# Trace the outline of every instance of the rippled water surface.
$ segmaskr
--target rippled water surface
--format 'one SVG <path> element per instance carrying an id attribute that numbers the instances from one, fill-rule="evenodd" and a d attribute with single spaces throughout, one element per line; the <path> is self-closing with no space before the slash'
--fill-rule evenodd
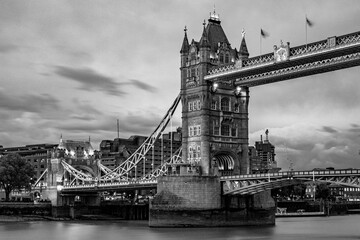
<path id="1" fill-rule="evenodd" d="M 284 240 L 292 239 L 296 240 L 305 239 L 309 240 L 316 239 L 338 240 L 347 239 L 360 239 L 360 215 L 349 215 L 345 216 L 296 218 L 281 218 L 276 220 L 276 226 L 270 227 L 204 228 L 149 228 L 146 221 L 122 221 L 112 222 L 108 221 L 88 222 L 74 222 L 70 221 L 66 222 L 22 222 L 0 223 L 0 240 L 68 240 L 140 240 L 144 239 L 149 240 L 158 240 L 179 239 L 196 240 L 205 239 L 209 240 L 220 239 L 269 239 Z"/>

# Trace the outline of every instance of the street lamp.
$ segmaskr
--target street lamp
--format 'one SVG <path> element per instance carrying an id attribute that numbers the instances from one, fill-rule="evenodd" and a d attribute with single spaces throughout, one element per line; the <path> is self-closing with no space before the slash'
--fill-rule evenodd
<path id="1" fill-rule="evenodd" d="M 210 86 L 210 91 L 211 93 L 215 93 L 217 90 L 219 86 L 219 84 L 215 82 Z"/>

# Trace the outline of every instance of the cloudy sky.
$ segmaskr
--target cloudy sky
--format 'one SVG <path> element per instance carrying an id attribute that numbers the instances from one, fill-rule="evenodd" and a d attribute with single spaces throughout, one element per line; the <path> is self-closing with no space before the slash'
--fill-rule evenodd
<path id="1" fill-rule="evenodd" d="M 342 35 L 360 30 L 360 0 L 324 0 L 312 1 L 290 0 L 209 0 L 113 0 L 82 0 L 68 1 L 42 0 L 36 1 L 0 0 L 0 145 L 6 147 L 42 143 L 58 143 L 61 133 L 64 139 L 91 139 L 94 147 L 98 149 L 101 139 L 114 139 L 116 135 L 116 120 L 120 119 L 120 136 L 126 138 L 134 134 L 149 135 L 155 128 L 179 92 L 180 80 L 180 49 L 186 24 L 189 39 L 200 40 L 204 21 L 215 6 L 222 22 L 222 26 L 233 47 L 240 48 L 241 30 L 245 28 L 247 45 L 251 56 L 260 55 L 259 33 L 261 28 L 268 32 L 270 36 L 262 40 L 262 53 L 271 52 L 273 44 L 279 44 L 281 40 L 295 46 L 305 44 L 305 15 L 315 23 L 308 31 L 308 42 L 321 40 L 331 36 Z M 280 166 L 288 170 L 291 161 L 295 169 L 311 169 L 315 167 L 360 168 L 360 95 L 359 67 L 267 85 L 250 88 L 250 145 L 254 143 L 269 128 L 270 140 L 276 147 L 277 159 Z M 172 126 L 180 126 L 181 115 L 178 110 Z"/>

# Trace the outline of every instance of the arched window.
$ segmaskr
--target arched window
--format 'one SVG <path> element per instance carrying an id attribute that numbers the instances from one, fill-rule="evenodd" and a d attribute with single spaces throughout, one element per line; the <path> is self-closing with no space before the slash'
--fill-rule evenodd
<path id="1" fill-rule="evenodd" d="M 230 129 L 229 125 L 224 124 L 222 125 L 221 126 L 221 135 L 224 136 L 230 136 Z"/>
<path id="2" fill-rule="evenodd" d="M 226 53 L 225 58 L 225 63 L 229 63 L 229 55 L 230 54 Z"/>
<path id="3" fill-rule="evenodd" d="M 220 62 L 220 63 L 224 63 L 224 54 L 222 53 L 221 52 L 219 56 Z"/>
<path id="4" fill-rule="evenodd" d="M 221 111 L 230 111 L 230 103 L 229 98 L 225 97 L 221 99 Z"/>
<path id="5" fill-rule="evenodd" d="M 212 99 L 211 104 L 211 108 L 212 110 L 216 110 L 217 109 L 216 105 L 217 107 L 217 101 L 214 99 Z"/>

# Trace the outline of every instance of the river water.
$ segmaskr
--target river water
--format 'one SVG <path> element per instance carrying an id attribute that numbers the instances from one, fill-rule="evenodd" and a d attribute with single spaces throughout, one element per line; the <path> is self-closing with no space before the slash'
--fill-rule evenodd
<path id="1" fill-rule="evenodd" d="M 198 240 L 205 239 L 210 240 L 221 239 L 234 240 L 257 239 L 296 240 L 311 240 L 316 239 L 337 240 L 360 239 L 360 215 L 348 215 L 344 216 L 320 217 L 282 218 L 276 219 L 276 226 L 268 227 L 248 227 L 214 228 L 149 228 L 146 221 L 122 221 L 112 222 L 108 221 L 86 222 L 76 222 L 72 221 L 58 222 L 51 221 L 23 222 L 4 222 L 0 223 L 0 240 L 144 240 L 168 240 L 175 239 Z"/>

